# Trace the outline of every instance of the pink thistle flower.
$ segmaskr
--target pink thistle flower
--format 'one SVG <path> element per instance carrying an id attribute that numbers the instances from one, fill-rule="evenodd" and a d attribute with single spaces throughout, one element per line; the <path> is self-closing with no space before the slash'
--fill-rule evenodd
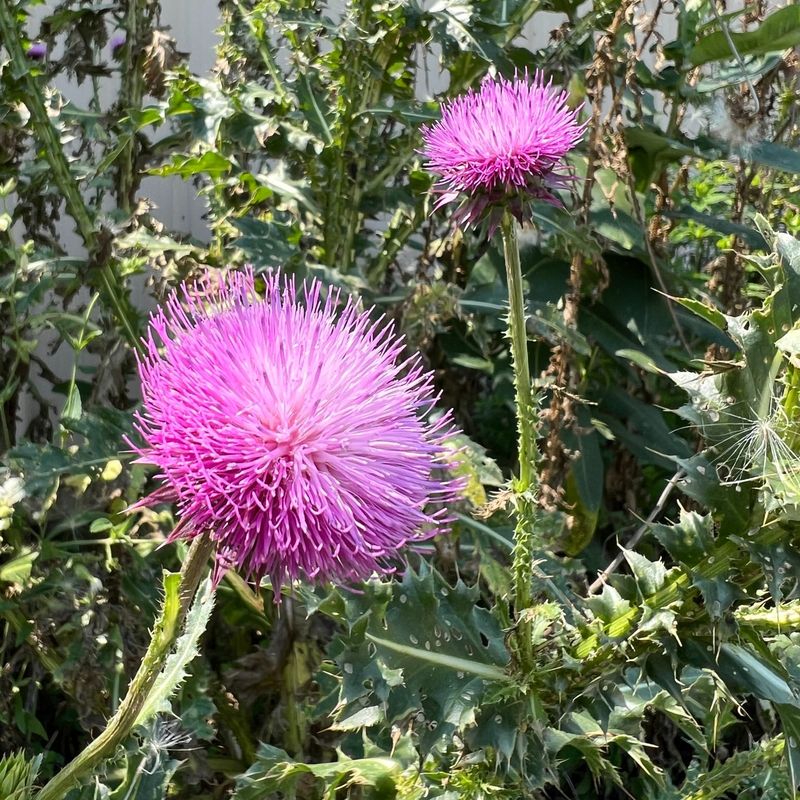
<path id="1" fill-rule="evenodd" d="M 458 483 L 436 477 L 448 464 L 449 413 L 432 423 L 427 415 L 437 399 L 429 372 L 425 372 L 418 356 L 402 359 L 404 344 L 385 320 L 374 321 L 349 298 L 337 314 L 340 294 L 332 289 L 323 301 L 319 281 L 304 282 L 298 294 L 294 279 L 275 274 L 266 277 L 266 296 L 259 299 L 252 270 L 216 278 L 208 273 L 197 288 L 173 292 L 164 308 L 152 316 L 144 355 L 138 359 L 144 405 L 135 422 L 146 446 L 131 444 L 143 462 L 157 465 L 165 485 L 138 505 L 175 500 L 181 519 L 169 540 L 209 532 L 217 545 L 215 581 L 231 566 L 256 579 L 269 575 L 276 589 L 286 581 L 303 577 L 317 581 L 364 579 L 374 571 L 388 572 L 400 548 L 444 530 L 444 503 L 455 497 Z"/>
<path id="2" fill-rule="evenodd" d="M 555 205 L 561 204 L 554 191 L 567 186 L 572 177 L 564 168 L 564 157 L 579 141 L 586 127 L 578 122 L 579 109 L 568 109 L 568 92 L 555 89 L 538 70 L 531 79 L 526 71 L 523 77 L 493 79 L 487 75 L 478 91 L 472 90 L 443 104 L 441 120 L 420 129 L 425 142 L 423 152 L 428 170 L 441 177 L 434 189 L 441 194 L 434 207 L 438 208 L 467 195 L 455 215 L 456 222 L 474 226 L 488 213 L 492 229 L 498 224 L 504 210 L 508 209 L 522 222 L 529 214 L 530 200 L 540 199 Z"/>

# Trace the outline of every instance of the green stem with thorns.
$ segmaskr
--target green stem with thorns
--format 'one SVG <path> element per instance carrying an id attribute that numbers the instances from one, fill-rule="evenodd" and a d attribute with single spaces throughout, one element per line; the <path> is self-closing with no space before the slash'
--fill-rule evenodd
<path id="1" fill-rule="evenodd" d="M 508 334 L 510 339 L 515 381 L 515 398 L 517 415 L 519 475 L 514 484 L 517 519 L 514 538 L 513 573 L 517 627 L 516 632 L 520 666 L 525 675 L 533 671 L 532 633 L 531 622 L 525 612 L 532 604 L 532 579 L 534 568 L 534 530 L 536 514 L 537 473 L 536 425 L 535 410 L 529 364 L 523 283 L 516 221 L 507 211 L 502 218 L 501 227 L 508 286 L 509 300 Z"/>
<path id="2" fill-rule="evenodd" d="M 159 616 L 155 623 L 149 646 L 142 662 L 128 689 L 126 696 L 102 733 L 48 782 L 36 796 L 36 800 L 62 800 L 72 788 L 78 784 L 82 777 L 93 770 L 105 759 L 112 755 L 133 729 L 157 679 L 184 626 L 186 618 L 213 549 L 213 541 L 207 533 L 193 540 L 179 575 L 167 575 L 164 581 L 176 579 L 178 583 L 177 593 L 171 603 L 167 594 Z"/>

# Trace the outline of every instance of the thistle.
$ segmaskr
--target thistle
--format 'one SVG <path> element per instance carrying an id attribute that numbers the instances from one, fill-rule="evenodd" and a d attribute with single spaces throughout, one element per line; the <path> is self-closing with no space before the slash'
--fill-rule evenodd
<path id="1" fill-rule="evenodd" d="M 578 122 L 579 109 L 567 108 L 568 92 L 555 89 L 538 70 L 531 79 L 527 72 L 513 80 L 485 78 L 478 91 L 471 90 L 443 105 L 441 121 L 422 128 L 427 169 L 440 178 L 433 188 L 440 195 L 434 208 L 461 200 L 453 218 L 457 224 L 474 225 L 487 218 L 490 236 L 501 226 L 509 295 L 508 335 L 513 359 L 517 416 L 519 474 L 514 483 L 517 518 L 513 564 L 518 650 L 521 670 L 526 674 L 534 670 L 531 621 L 523 613 L 532 603 L 531 583 L 534 566 L 534 533 L 538 485 L 536 436 L 537 420 L 529 366 L 524 291 L 516 224 L 530 219 L 533 200 L 561 205 L 555 191 L 566 186 L 571 178 L 565 167 L 564 157 L 580 140 L 585 126 Z"/>
<path id="2" fill-rule="evenodd" d="M 454 216 L 456 222 L 473 226 L 488 216 L 492 230 L 496 228 L 505 212 L 509 212 L 522 223 L 530 218 L 531 201 L 539 200 L 560 206 L 555 191 L 567 186 L 572 177 L 565 169 L 564 157 L 582 138 L 584 126 L 578 122 L 578 110 L 567 107 L 568 93 L 554 88 L 537 70 L 531 79 L 527 72 L 513 80 L 485 78 L 478 91 L 471 90 L 443 105 L 441 119 L 432 125 L 421 128 L 427 169 L 439 177 L 434 190 L 440 195 L 435 205 L 436 209 L 461 198 L 461 203 Z"/>
<path id="3" fill-rule="evenodd" d="M 144 402 L 136 424 L 145 444 L 137 447 L 141 462 L 157 465 L 164 486 L 143 502 L 175 501 L 181 520 L 169 539 L 192 538 L 207 531 L 216 544 L 215 580 L 232 567 L 257 580 L 269 575 L 275 587 L 296 579 L 351 581 L 389 570 L 403 547 L 442 530 L 443 503 L 452 497 L 456 486 L 437 477 L 447 461 L 444 441 L 450 426 L 449 414 L 432 423 L 428 415 L 437 398 L 430 373 L 425 372 L 418 356 L 403 357 L 404 344 L 383 319 L 377 321 L 332 290 L 324 301 L 320 282 L 305 282 L 299 292 L 294 279 L 275 274 L 267 277 L 265 298 L 257 296 L 255 276 L 251 271 L 220 277 L 207 275 L 196 290 L 184 286 L 151 320 L 145 355 L 138 362 Z"/>

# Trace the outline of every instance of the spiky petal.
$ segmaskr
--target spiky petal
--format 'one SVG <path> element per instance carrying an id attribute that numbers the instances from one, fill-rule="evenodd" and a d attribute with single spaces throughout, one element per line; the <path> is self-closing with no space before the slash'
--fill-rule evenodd
<path id="1" fill-rule="evenodd" d="M 527 217 L 531 200 L 538 199 L 561 205 L 554 191 L 567 185 L 571 177 L 564 169 L 564 157 L 579 141 L 586 127 L 578 121 L 579 110 L 567 107 L 568 93 L 557 89 L 538 70 L 531 79 L 526 71 L 522 77 L 517 76 L 512 80 L 487 76 L 478 91 L 470 90 L 443 105 L 441 119 L 432 125 L 422 127 L 421 131 L 425 144 L 423 152 L 428 170 L 439 176 L 435 189 L 440 193 L 436 208 L 459 199 L 463 201 L 456 213 L 456 221 L 472 226 L 487 216 L 495 224 L 506 208 L 522 221 Z"/>
<path id="2" fill-rule="evenodd" d="M 137 429 L 147 444 L 136 447 L 141 462 L 156 464 L 165 485 L 144 502 L 175 500 L 182 520 L 171 538 L 195 536 L 207 530 L 217 543 L 216 580 L 231 566 L 256 579 L 269 574 L 275 586 L 302 577 L 317 581 L 362 579 L 377 571 L 387 571 L 403 546 L 442 530 L 442 503 L 453 496 L 456 486 L 438 477 L 449 452 L 443 443 L 451 423 L 448 415 L 432 423 L 427 415 L 436 400 L 430 373 L 425 372 L 418 357 L 402 360 L 403 343 L 384 320 L 375 321 L 348 299 L 338 314 L 339 294 L 332 290 L 323 301 L 319 282 L 304 283 L 299 294 L 294 279 L 275 274 L 267 277 L 265 298 L 258 297 L 252 271 L 220 277 L 205 276 L 198 289 L 177 291 L 151 320 L 145 355 L 139 361 L 144 410 L 137 417 Z"/>

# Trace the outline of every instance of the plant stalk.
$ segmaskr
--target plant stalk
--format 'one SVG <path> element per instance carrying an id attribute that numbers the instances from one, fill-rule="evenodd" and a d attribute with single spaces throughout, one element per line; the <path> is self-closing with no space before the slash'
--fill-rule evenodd
<path id="1" fill-rule="evenodd" d="M 149 646 L 139 669 L 130 684 L 125 698 L 103 732 L 77 756 L 50 780 L 36 796 L 36 800 L 62 800 L 84 775 L 92 771 L 122 743 L 135 725 L 141 711 L 180 633 L 213 549 L 213 542 L 207 533 L 193 540 L 179 574 L 178 603 L 177 612 L 165 602 L 155 624 Z"/>
<path id="2" fill-rule="evenodd" d="M 127 0 L 125 19 L 126 41 L 125 54 L 121 78 L 120 103 L 123 112 L 133 120 L 134 112 L 138 114 L 141 110 L 144 93 L 144 81 L 142 71 L 141 43 L 146 19 L 146 0 Z M 133 129 L 118 161 L 118 174 L 117 191 L 119 207 L 129 215 L 135 206 L 135 196 L 137 188 L 137 178 L 136 163 L 138 152 L 136 133 Z"/>
<path id="3" fill-rule="evenodd" d="M 535 410 L 529 365 L 524 294 L 516 220 L 506 211 L 501 222 L 501 228 L 509 294 L 508 334 L 510 339 L 515 383 L 515 399 L 517 416 L 519 476 L 514 483 L 517 519 L 514 538 L 513 573 L 517 627 L 516 631 L 521 669 L 526 673 L 533 670 L 532 634 L 531 623 L 524 612 L 532 605 L 531 583 L 534 566 L 534 526 L 536 513 L 537 465 Z"/>

